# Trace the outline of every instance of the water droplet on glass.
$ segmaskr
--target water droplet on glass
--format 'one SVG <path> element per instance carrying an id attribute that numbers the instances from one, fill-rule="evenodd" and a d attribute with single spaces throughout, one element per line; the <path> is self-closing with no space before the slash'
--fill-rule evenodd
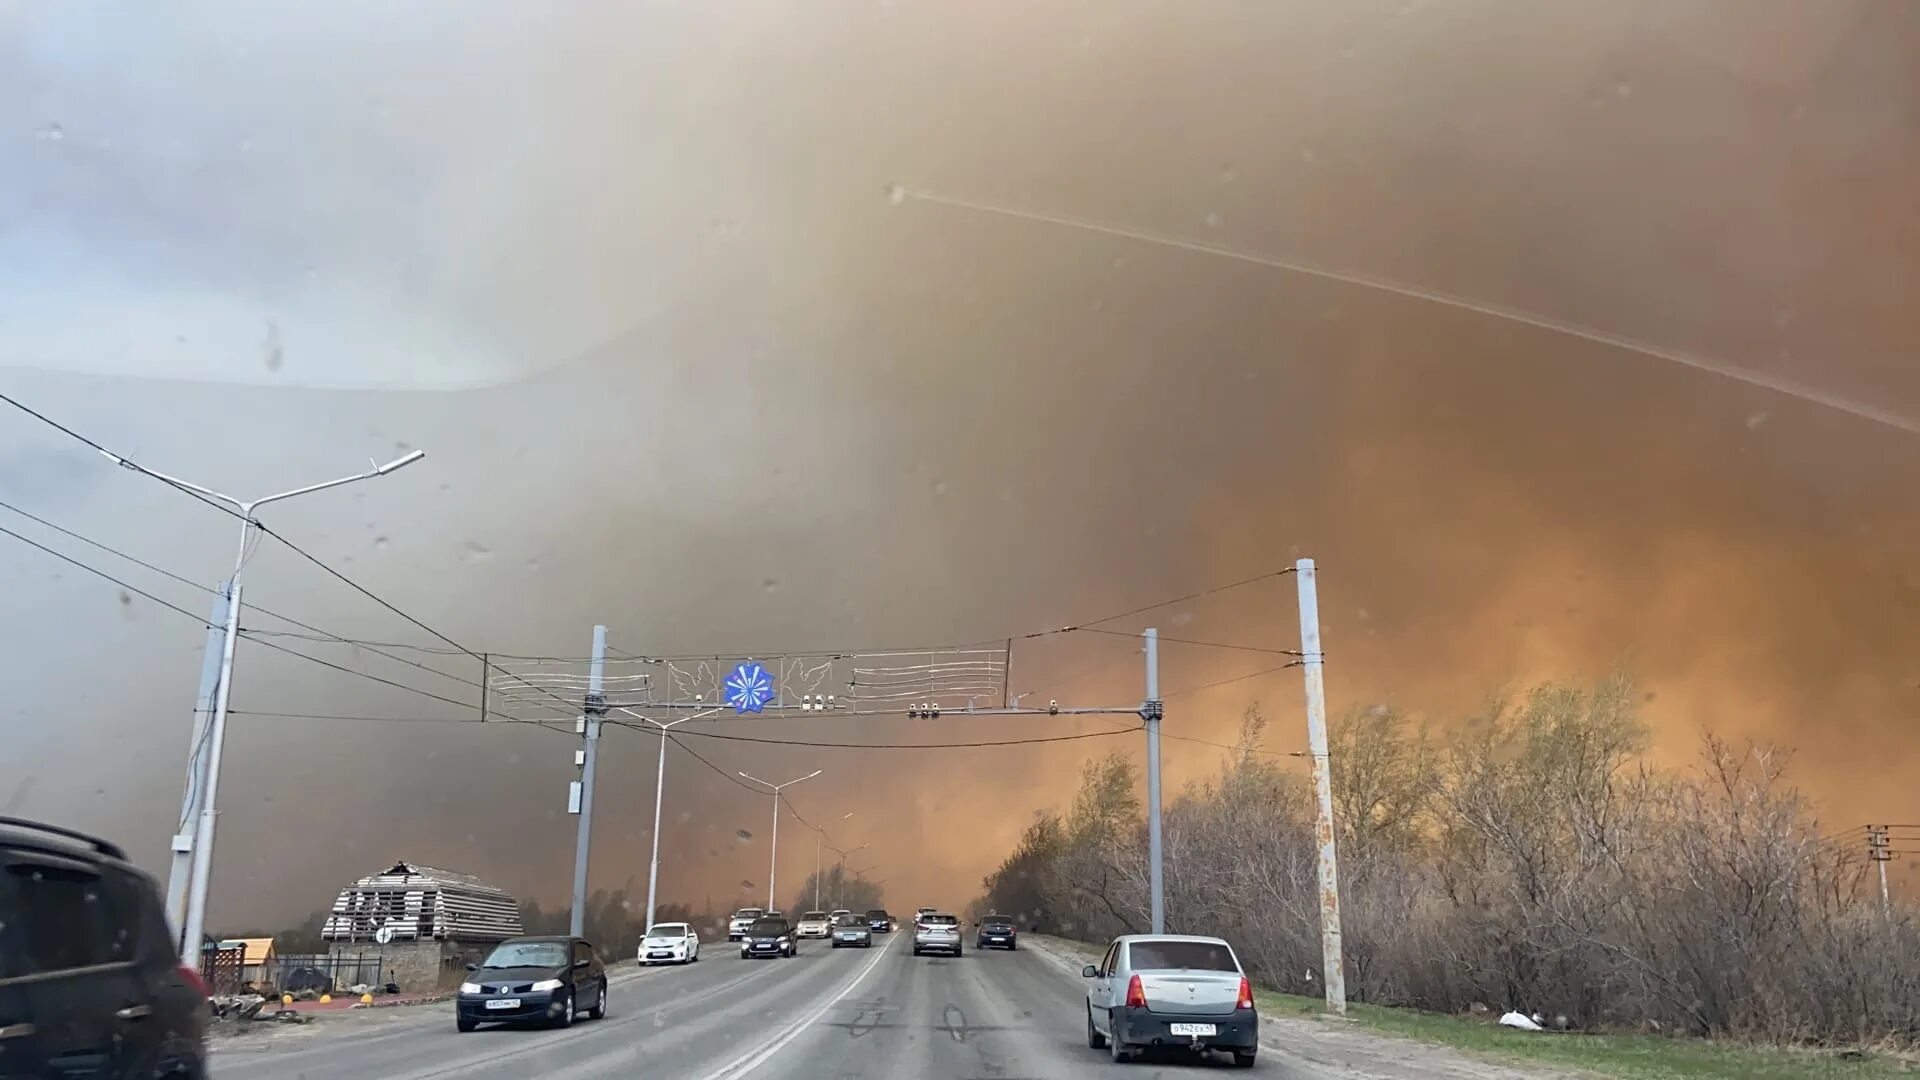
<path id="1" fill-rule="evenodd" d="M 1222 167 L 1219 174 L 1219 181 L 1223 184 L 1231 184 L 1235 182 L 1238 176 L 1237 169 L 1234 165 L 1229 164 Z"/>
<path id="2" fill-rule="evenodd" d="M 1218 212 L 1209 212 L 1204 219 L 1207 226 L 1211 228 L 1219 228 L 1221 224 L 1221 217 Z"/>
<path id="3" fill-rule="evenodd" d="M 390 545 L 390 539 L 383 535 L 375 537 L 373 544 L 378 550 L 384 550 Z"/>
<path id="4" fill-rule="evenodd" d="M 1756 430 L 1770 419 L 1770 412 L 1762 410 L 1754 412 L 1747 417 L 1745 422 L 1746 426 L 1749 430 Z"/>
<path id="5" fill-rule="evenodd" d="M 463 558 L 468 562 L 481 562 L 489 560 L 494 556 L 491 550 L 476 541 L 470 540 L 463 543 Z"/>
<path id="6" fill-rule="evenodd" d="M 948 487 L 946 481 L 936 481 L 933 486 L 933 493 L 937 496 L 943 496 L 947 493 Z"/>
<path id="7" fill-rule="evenodd" d="M 736 837 L 743 842 L 749 841 L 753 838 L 750 831 L 743 828 L 736 830 Z"/>
<path id="8" fill-rule="evenodd" d="M 768 578 L 763 580 L 761 584 L 764 591 L 768 593 L 772 593 L 778 591 L 778 581 L 772 578 Z"/>
<path id="9" fill-rule="evenodd" d="M 1625 81 L 1617 82 L 1614 88 L 1614 92 L 1617 97 L 1624 98 L 1632 96 L 1633 89 L 1630 83 Z"/>
<path id="10" fill-rule="evenodd" d="M 64 129 L 59 123 L 49 123 L 40 129 L 38 135 L 43 141 L 56 142 L 64 140 Z"/>
<path id="11" fill-rule="evenodd" d="M 1096 297 L 1092 302 L 1091 306 L 1094 311 L 1098 312 L 1105 310 L 1106 302 L 1104 297 Z"/>
<path id="12" fill-rule="evenodd" d="M 889 186 L 886 190 L 889 203 L 896 206 L 901 205 L 904 201 L 907 194 L 906 189 L 901 185 L 895 184 Z"/>

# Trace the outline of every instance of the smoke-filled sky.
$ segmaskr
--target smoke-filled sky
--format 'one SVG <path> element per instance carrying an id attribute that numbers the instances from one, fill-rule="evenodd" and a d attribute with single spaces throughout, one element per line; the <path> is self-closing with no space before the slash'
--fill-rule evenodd
<path id="1" fill-rule="evenodd" d="M 1332 708 L 1387 700 L 1444 723 L 1499 686 L 1628 670 L 1643 683 L 1662 758 L 1683 764 L 1703 728 L 1788 744 L 1833 827 L 1915 818 L 1920 495 L 1920 7 L 1887 2 L 1389 3 L 923 3 L 553 6 L 173 4 L 166 12 L 0 3 L 0 358 L 6 391 L 143 463 L 242 496 L 288 489 L 420 446 L 429 458 L 393 476 L 273 506 L 266 521 L 381 596 L 475 650 L 581 656 L 598 621 L 628 653 L 870 648 L 979 640 L 1085 620 L 1318 558 Z M 242 643 L 235 710 L 391 717 L 397 722 L 234 716 L 222 784 L 214 925 L 291 921 L 396 857 L 466 870 L 549 904 L 564 900 L 572 854 L 571 739 L 545 731 L 432 722 L 471 713 Z M 0 535 L 12 697 L 1 714 L 0 806 L 109 833 L 160 869 L 178 800 L 203 633 L 190 621 Z M 1066 800 L 1094 741 L 992 751 L 799 750 L 692 739 L 724 771 L 825 775 L 793 790 L 794 804 L 875 865 L 895 906 L 961 904 L 1036 809 Z M 0 500 L 210 585 L 231 565 L 235 523 L 16 414 L 0 418 Z M 662 892 L 731 906 L 764 889 L 768 803 L 670 750 Z M 1281 751 L 1301 741 L 1297 672 L 1178 692 L 1271 666 L 1271 656 L 1167 645 L 1168 732 L 1223 741 L 1250 698 L 1265 703 Z M 439 644 L 268 540 L 246 568 L 247 600 L 357 638 Z M 616 730 L 603 743 L 594 883 L 644 887 L 655 741 Z M 1128 639 L 1063 634 L 1019 647 L 1013 689 L 1085 705 L 1139 699 L 1139 662 Z M 1110 624 L 1277 649 L 1298 644 L 1292 585 L 1283 578 Z M 994 740 L 1099 728 L 1049 719 L 741 721 L 708 730 L 827 741 Z M 198 612 L 206 597 L 0 510 L 0 522 Z M 337 663 L 465 701 L 473 688 L 339 646 L 288 642 Z M 811 838 L 783 824 L 783 895 L 812 867 Z M 1217 749 L 1169 742 L 1174 786 L 1213 767 Z M 432 661 L 475 680 L 477 661 Z"/>

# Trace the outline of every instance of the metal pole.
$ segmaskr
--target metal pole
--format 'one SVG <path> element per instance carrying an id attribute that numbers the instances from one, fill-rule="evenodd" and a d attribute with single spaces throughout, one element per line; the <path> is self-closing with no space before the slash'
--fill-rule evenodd
<path id="1" fill-rule="evenodd" d="M 660 741 L 656 780 L 656 797 L 653 822 L 652 849 L 650 864 L 647 899 L 647 911 L 645 929 L 650 930 L 654 922 L 656 907 L 656 896 L 664 781 L 665 752 L 668 740 L 666 727 L 655 725 Z"/>
<path id="2" fill-rule="evenodd" d="M 207 722 L 204 761 L 189 758 L 188 790 L 192 792 L 197 777 L 201 780 L 195 834 L 189 839 L 183 830 L 171 839 L 174 865 L 170 868 L 168 915 L 173 917 L 178 900 L 174 887 L 183 875 L 187 879 L 185 903 L 177 922 L 183 959 L 198 968 L 205 923 L 205 906 L 210 880 L 216 792 L 238 628 L 240 574 L 244 567 L 256 509 L 273 502 L 385 475 L 425 457 L 418 449 L 384 465 L 375 465 L 371 470 L 246 501 L 154 470 L 100 449 L 100 453 L 115 464 L 234 507 L 243 524 L 239 553 L 225 590 L 228 600 L 218 686 L 214 693 L 213 714 Z M 190 870 L 182 868 L 182 861 L 192 864 Z"/>
<path id="3" fill-rule="evenodd" d="M 1300 559 L 1296 564 L 1309 747 L 1317 806 L 1318 882 L 1320 897 L 1323 974 L 1327 1007 L 1332 1013 L 1344 1015 L 1346 1011 L 1337 865 L 1321 643 L 1317 601 L 1316 569 L 1313 559 Z"/>
<path id="4" fill-rule="evenodd" d="M 1160 729 L 1164 710 L 1160 698 L 1157 653 L 1157 627 L 1144 630 L 1146 665 L 1146 699 L 1141 711 L 1147 744 L 1147 779 L 1149 812 L 1150 910 L 1152 934 L 1166 933 L 1164 903 Z"/>
<path id="5" fill-rule="evenodd" d="M 775 882 L 777 867 L 777 849 L 779 810 L 779 788 L 776 787 L 773 792 L 772 830 L 770 848 L 769 888 L 767 911 L 776 910 L 775 897 Z"/>
<path id="6" fill-rule="evenodd" d="M 176 949 L 184 949 L 184 923 L 192 870 L 193 835 L 202 798 L 208 753 L 207 746 L 224 653 L 224 639 L 228 608 L 227 598 L 223 590 L 214 599 L 208 618 L 207 639 L 203 651 L 203 673 L 197 698 L 191 735 L 188 774 L 178 828 L 172 839 L 166 908 L 168 924 L 174 934 Z"/>
<path id="7" fill-rule="evenodd" d="M 1887 827 L 1878 825 L 1867 825 L 1869 858 L 1875 862 L 1877 869 L 1884 916 L 1890 916 L 1890 895 L 1888 885 L 1886 864 L 1891 858 Z"/>
<path id="8" fill-rule="evenodd" d="M 821 898 L 821 849 L 823 834 L 823 830 L 816 829 L 816 862 L 815 885 L 815 910 L 820 910 Z"/>
<path id="9" fill-rule="evenodd" d="M 235 580 L 228 587 L 228 609 L 214 711 L 210 722 L 204 780 L 196 835 L 192 845 L 194 854 L 190 887 L 184 920 L 182 956 L 185 964 L 196 972 L 201 968 L 207 898 L 213 859 L 217 791 L 221 766 L 241 603 L 241 586 Z M 241 546 L 243 554 L 250 525 L 243 525 Z"/>
<path id="10" fill-rule="evenodd" d="M 583 725 L 585 742 L 580 793 L 570 932 L 574 936 L 583 936 L 587 891 L 593 791 L 597 748 L 602 718 L 606 711 L 603 689 L 607 628 L 597 624 L 593 632 L 588 691 L 583 707 Z"/>

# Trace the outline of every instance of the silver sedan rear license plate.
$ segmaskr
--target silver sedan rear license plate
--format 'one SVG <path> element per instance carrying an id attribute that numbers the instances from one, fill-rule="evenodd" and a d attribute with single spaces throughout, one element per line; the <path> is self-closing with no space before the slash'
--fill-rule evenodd
<path id="1" fill-rule="evenodd" d="M 1177 1036 L 1214 1036 L 1218 1032 L 1215 1024 L 1188 1023 L 1173 1023 L 1168 1026 L 1171 1034 Z"/>

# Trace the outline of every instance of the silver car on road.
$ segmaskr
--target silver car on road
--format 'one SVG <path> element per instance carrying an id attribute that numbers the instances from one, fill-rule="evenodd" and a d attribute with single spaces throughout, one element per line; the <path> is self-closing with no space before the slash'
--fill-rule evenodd
<path id="1" fill-rule="evenodd" d="M 1088 981 L 1086 1031 L 1089 1048 L 1109 1049 L 1115 1061 L 1129 1060 L 1134 1053 L 1157 1047 L 1188 1049 L 1196 1054 L 1216 1050 L 1229 1051 L 1238 1067 L 1252 1067 L 1258 1049 L 1258 1021 L 1249 981 L 1230 945 L 1221 938 L 1185 935 L 1126 935 L 1113 940 L 1098 964 L 1085 967 L 1082 973 Z"/>
<path id="2" fill-rule="evenodd" d="M 916 916 L 913 952 L 916 957 L 927 952 L 950 952 L 956 957 L 963 954 L 962 931 L 957 915 L 943 913 L 924 913 Z"/>

